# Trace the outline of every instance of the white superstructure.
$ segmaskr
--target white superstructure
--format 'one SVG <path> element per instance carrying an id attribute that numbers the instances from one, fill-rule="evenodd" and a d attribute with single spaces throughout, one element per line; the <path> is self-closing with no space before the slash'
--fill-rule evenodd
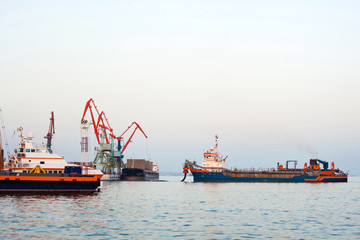
<path id="1" fill-rule="evenodd" d="M 203 154 L 204 156 L 204 158 L 202 162 L 202 166 L 203 168 L 216 171 L 218 169 L 225 168 L 225 159 L 227 158 L 223 159 L 220 155 L 218 151 L 218 140 L 217 142 L 218 137 L 216 135 L 215 138 L 215 145 L 211 147 L 210 148 L 210 149 Z"/>
<path id="2" fill-rule="evenodd" d="M 153 163 L 153 169 L 151 169 L 155 172 L 159 172 L 159 168 L 158 163 Z"/>
<path id="3" fill-rule="evenodd" d="M 9 162 L 6 163 L 5 168 L 14 172 L 29 172 L 38 165 L 42 167 L 47 173 L 63 173 L 65 166 L 77 166 L 74 164 L 68 164 L 63 157 L 56 154 L 50 152 L 44 144 L 40 146 L 36 146 L 33 142 L 33 134 L 30 132 L 26 138 L 23 134 L 23 130 L 21 127 L 17 130 L 20 132 L 20 136 L 21 140 L 18 146 L 13 153 L 9 156 Z M 101 174 L 103 173 L 100 170 L 93 168 L 83 166 L 83 173 L 94 175 Z"/>

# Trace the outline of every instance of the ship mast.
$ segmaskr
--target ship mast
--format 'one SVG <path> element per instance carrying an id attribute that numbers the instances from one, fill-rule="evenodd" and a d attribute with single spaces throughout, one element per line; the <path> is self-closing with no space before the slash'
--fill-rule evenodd
<path id="1" fill-rule="evenodd" d="M 53 135 L 54 133 L 55 135 L 54 119 L 54 112 L 51 112 L 51 115 L 49 129 L 47 134 L 44 138 L 48 139 L 47 140 L 47 148 L 50 153 L 52 153 L 51 146 L 52 146 L 51 142 Z"/>
<path id="2" fill-rule="evenodd" d="M 2 142 L 1 131 L 0 129 L 0 170 L 1 172 L 4 168 L 4 150 L 2 146 Z"/>
<path id="3" fill-rule="evenodd" d="M 2 158 L 5 159 L 5 154 L 4 156 L 5 149 L 8 157 L 10 155 L 8 141 L 7 142 L 7 137 L 6 133 L 4 120 L 3 117 L 2 110 L 0 107 L 0 121 L 1 125 L 0 134 L 0 150 L 2 150 Z M 4 141 L 4 146 L 3 148 L 2 141 Z M 1 130 L 3 135 L 1 137 Z"/>

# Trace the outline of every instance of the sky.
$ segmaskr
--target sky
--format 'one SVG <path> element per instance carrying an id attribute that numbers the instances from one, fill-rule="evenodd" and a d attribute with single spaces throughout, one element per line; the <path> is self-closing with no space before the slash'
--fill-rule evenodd
<path id="1" fill-rule="evenodd" d="M 258 0 L 246 1 L 156 1 L 0 1 L 0 106 L 11 152 L 19 140 L 13 132 L 21 125 L 25 132 L 33 131 L 37 143 L 45 142 L 51 110 L 55 113 L 55 135 L 53 139 L 53 151 L 69 161 L 80 161 L 80 121 L 87 101 L 92 97 L 99 109 L 105 112 L 116 135 L 120 135 L 134 121 L 139 123 L 147 135 L 147 140 L 138 131 L 125 153 L 125 158 L 149 158 L 158 163 L 161 172 L 181 172 L 184 159 L 202 161 L 202 155 L 214 142 L 215 133 L 219 136 L 219 150 L 224 156 L 229 155 L 226 167 L 250 168 L 271 168 L 290 159 L 299 160 L 298 167 L 312 157 L 335 162 L 335 166 L 352 174 L 360 175 L 360 113 L 359 109 L 360 69 L 360 1 L 262 1 Z M 96 144 L 93 135 L 90 140 L 93 148 Z"/>

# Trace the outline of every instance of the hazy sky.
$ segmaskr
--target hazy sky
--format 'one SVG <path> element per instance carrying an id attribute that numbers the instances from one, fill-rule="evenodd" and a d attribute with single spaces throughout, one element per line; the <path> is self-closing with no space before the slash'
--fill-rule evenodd
<path id="1" fill-rule="evenodd" d="M 86 101 L 92 97 L 100 109 L 105 111 L 116 134 L 121 134 L 133 121 L 137 121 L 149 137 L 148 141 L 138 133 L 125 153 L 125 157 L 145 157 L 150 155 L 152 160 L 159 163 L 161 171 L 181 171 L 185 159 L 201 161 L 203 152 L 213 143 L 215 134 L 219 135 L 220 152 L 228 156 L 228 167 L 275 167 L 277 162 L 284 162 L 289 159 L 298 159 L 300 167 L 312 157 L 335 162 L 336 167 L 354 174 L 360 174 L 360 114 L 359 110 L 360 96 L 360 1 L 255 1 L 90 1 L 2 1 L 0 6 L 0 101 L 10 146 L 14 147 L 19 138 L 12 136 L 13 131 L 21 125 L 25 131 L 33 131 L 37 143 L 45 141 L 51 111 L 55 111 L 55 124 L 54 151 L 69 161 L 80 161 L 80 121 Z"/>

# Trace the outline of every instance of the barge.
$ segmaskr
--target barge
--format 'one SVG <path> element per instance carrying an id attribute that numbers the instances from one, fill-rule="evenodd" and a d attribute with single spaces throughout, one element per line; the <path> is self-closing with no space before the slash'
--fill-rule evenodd
<path id="1" fill-rule="evenodd" d="M 278 163 L 276 169 L 274 168 L 266 170 L 257 170 L 253 168 L 249 169 L 231 169 L 225 168 L 225 161 L 227 157 L 223 158 L 218 151 L 218 145 L 217 136 L 215 136 L 215 145 L 211 147 L 208 151 L 204 153 L 204 159 L 201 165 L 198 165 L 194 160 L 193 162 L 186 160 L 183 167 L 184 177 L 181 181 L 184 181 L 188 172 L 192 173 L 194 182 L 306 182 L 310 183 L 323 182 L 347 182 L 348 178 L 348 174 L 339 169 L 335 169 L 335 165 L 333 161 L 329 169 L 329 162 L 318 159 L 310 159 L 309 166 L 306 162 L 303 168 L 298 169 L 296 160 L 287 160 L 285 166 Z M 290 168 L 289 164 L 291 162 L 295 165 Z"/>
<path id="2" fill-rule="evenodd" d="M 126 168 L 122 168 L 121 180 L 128 181 L 145 181 L 158 180 L 159 178 L 159 171 L 158 164 L 144 159 L 127 159 L 127 161 Z"/>

